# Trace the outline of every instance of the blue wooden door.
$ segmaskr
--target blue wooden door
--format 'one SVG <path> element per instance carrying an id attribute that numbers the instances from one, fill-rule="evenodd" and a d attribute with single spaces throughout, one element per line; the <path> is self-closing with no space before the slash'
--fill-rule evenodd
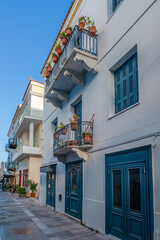
<path id="1" fill-rule="evenodd" d="M 55 173 L 47 173 L 47 205 L 49 205 L 53 207 L 55 207 Z"/>
<path id="2" fill-rule="evenodd" d="M 148 225 L 147 214 L 148 210 L 147 193 L 147 189 L 148 185 L 147 182 L 146 161 L 135 161 L 133 154 L 126 154 L 118 156 L 110 157 L 107 167 L 107 183 L 108 191 L 107 216 L 107 232 L 121 239 L 126 239 L 133 240 L 140 239 L 138 240 L 148 239 Z M 138 153 L 136 157 L 138 160 Z M 139 155 L 139 160 L 141 157 Z M 130 159 L 132 160 L 130 164 Z"/>
<path id="3" fill-rule="evenodd" d="M 82 162 L 78 162 L 76 163 L 67 164 L 66 167 L 66 213 L 67 213 L 79 219 L 81 219 L 82 213 Z"/>
<path id="4" fill-rule="evenodd" d="M 78 123 L 79 123 L 78 126 L 77 131 L 75 133 L 75 140 L 77 140 L 80 144 L 81 140 L 81 136 L 82 138 L 81 133 L 81 124 L 80 124 L 82 121 L 82 102 L 80 101 L 76 106 L 75 104 L 74 111 L 77 116 L 78 118 L 79 116 Z"/>

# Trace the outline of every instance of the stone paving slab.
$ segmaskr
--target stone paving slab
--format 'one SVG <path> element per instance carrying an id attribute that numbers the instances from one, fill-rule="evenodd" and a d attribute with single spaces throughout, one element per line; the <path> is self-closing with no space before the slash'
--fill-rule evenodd
<path id="1" fill-rule="evenodd" d="M 82 225 L 76 221 L 63 214 L 55 212 L 52 208 L 46 206 L 41 204 L 37 201 L 30 198 L 19 198 L 18 194 L 14 193 L 10 193 L 4 192 L 0 190 L 0 240 L 73 240 L 110 240 L 109 238 L 93 231 Z"/>

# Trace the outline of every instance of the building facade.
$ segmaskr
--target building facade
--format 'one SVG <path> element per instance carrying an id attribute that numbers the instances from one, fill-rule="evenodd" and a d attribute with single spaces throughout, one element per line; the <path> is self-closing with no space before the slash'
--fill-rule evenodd
<path id="1" fill-rule="evenodd" d="M 20 187 L 25 187 L 25 181 L 30 179 L 38 184 L 38 191 L 40 184 L 40 168 L 42 153 L 42 129 L 43 107 L 44 84 L 40 82 L 30 79 L 30 80 L 23 98 L 22 100 L 22 104 L 18 106 L 13 118 L 9 131 L 8 137 L 9 137 L 7 146 L 6 144 L 6 149 L 9 149 L 9 156 L 13 156 L 8 163 L 8 170 L 15 171 L 16 173 L 16 182 Z M 11 169 L 12 166 L 15 169 Z M 39 191 L 36 193 L 39 194 Z"/>
<path id="2" fill-rule="evenodd" d="M 45 204 L 53 206 L 55 210 L 67 214 L 81 220 L 84 224 L 104 234 L 108 234 L 121 239 L 160 239 L 160 206 L 159 202 L 160 192 L 159 160 L 160 148 L 160 114 L 158 110 L 159 102 L 159 88 L 160 84 L 158 79 L 160 52 L 160 30 L 158 25 L 160 2 L 156 0 L 125 0 L 121 1 L 113 0 L 102 1 L 84 0 L 73 1 L 42 70 L 41 74 L 44 76 L 44 69 L 52 59 L 56 43 L 60 42 L 59 33 L 69 25 L 73 28 L 71 36 L 56 64 L 52 63 L 52 71 L 45 81 L 45 92 L 43 126 L 43 161 L 41 166 L 40 201 Z M 99 33 L 91 38 L 87 29 L 80 33 L 77 19 L 82 16 L 90 17 L 95 23 Z M 73 128 L 74 122 L 68 122 L 74 113 L 77 117 L 77 128 Z"/>

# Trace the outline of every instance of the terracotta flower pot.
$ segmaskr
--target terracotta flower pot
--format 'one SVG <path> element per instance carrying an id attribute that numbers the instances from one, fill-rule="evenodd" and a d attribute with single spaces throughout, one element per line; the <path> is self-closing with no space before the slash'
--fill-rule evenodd
<path id="1" fill-rule="evenodd" d="M 35 193 L 31 193 L 31 197 L 35 197 Z"/>
<path id="2" fill-rule="evenodd" d="M 31 197 L 31 193 L 26 193 L 26 197 L 28 198 Z"/>
<path id="3" fill-rule="evenodd" d="M 57 55 L 53 55 L 52 59 L 54 63 L 57 63 L 58 61 L 58 56 Z"/>
<path id="4" fill-rule="evenodd" d="M 70 28 L 66 28 L 65 32 L 67 37 L 70 37 L 71 35 L 72 30 Z"/>
<path id="5" fill-rule="evenodd" d="M 72 141 L 67 141 L 65 142 L 67 146 L 70 146 L 72 143 Z"/>
<path id="6" fill-rule="evenodd" d="M 47 66 L 47 70 L 50 74 L 52 71 L 52 67 L 51 66 Z"/>
<path id="7" fill-rule="evenodd" d="M 60 57 L 62 55 L 62 51 L 61 47 L 58 47 L 56 50 L 57 53 Z"/>
<path id="8" fill-rule="evenodd" d="M 71 143 L 72 146 L 76 146 L 77 144 L 77 140 L 72 140 Z"/>
<path id="9" fill-rule="evenodd" d="M 56 139 L 59 139 L 60 135 L 59 133 L 56 133 L 55 136 Z"/>
<path id="10" fill-rule="evenodd" d="M 71 129 L 72 131 L 76 131 L 78 126 L 78 122 L 74 121 L 76 122 L 71 122 Z"/>
<path id="11" fill-rule="evenodd" d="M 83 138 L 84 144 L 89 144 L 91 142 L 91 138 L 90 135 L 83 135 Z"/>
<path id="12" fill-rule="evenodd" d="M 79 23 L 79 31 L 83 31 L 85 26 L 85 22 L 81 21 Z"/>
<path id="13" fill-rule="evenodd" d="M 47 72 L 45 72 L 45 77 L 48 78 L 50 74 L 47 70 Z"/>
<path id="14" fill-rule="evenodd" d="M 62 37 L 62 43 L 63 45 L 67 45 L 67 38 L 66 37 Z"/>
<path id="15" fill-rule="evenodd" d="M 91 26 L 89 30 L 91 38 L 92 37 L 95 35 L 96 31 L 96 27 L 95 26 Z"/>
<path id="16" fill-rule="evenodd" d="M 62 135 L 66 135 L 67 133 L 67 128 L 63 128 L 65 129 L 62 129 Z"/>

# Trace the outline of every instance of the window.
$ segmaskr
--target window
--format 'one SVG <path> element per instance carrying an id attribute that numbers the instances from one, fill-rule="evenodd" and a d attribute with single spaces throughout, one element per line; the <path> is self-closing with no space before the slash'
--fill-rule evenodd
<path id="1" fill-rule="evenodd" d="M 113 13 L 115 10 L 118 6 L 122 0 L 112 0 Z"/>
<path id="2" fill-rule="evenodd" d="M 130 58 L 130 59 L 114 72 L 115 80 L 115 113 L 117 113 L 138 102 L 138 71 L 137 58 L 137 54 L 136 54 Z"/>

